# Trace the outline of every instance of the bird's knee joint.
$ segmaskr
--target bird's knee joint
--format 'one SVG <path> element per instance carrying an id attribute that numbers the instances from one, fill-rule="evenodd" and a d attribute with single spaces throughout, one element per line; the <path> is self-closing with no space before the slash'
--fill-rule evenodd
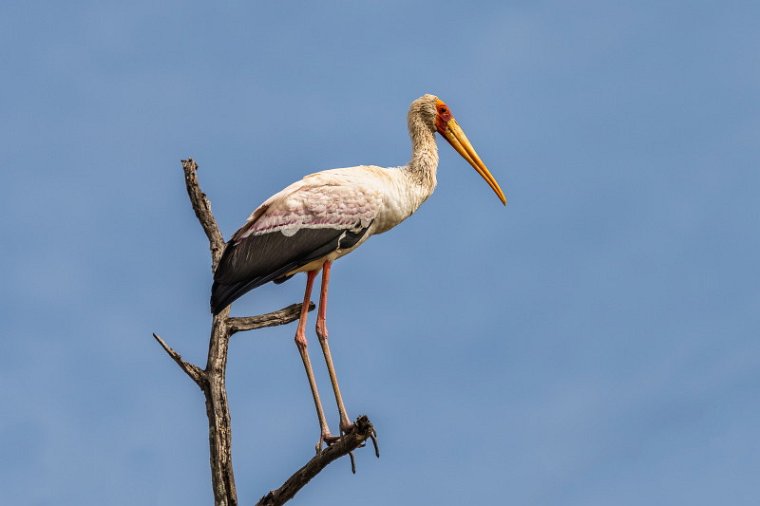
<path id="1" fill-rule="evenodd" d="M 316 331 L 318 339 L 322 342 L 323 342 L 327 341 L 328 337 L 328 333 L 327 329 L 325 325 L 321 325 L 318 323 L 316 327 Z"/>
<path id="2" fill-rule="evenodd" d="M 301 351 L 306 350 L 307 346 L 307 341 L 305 335 L 296 334 L 294 340 L 296 344 Z"/>

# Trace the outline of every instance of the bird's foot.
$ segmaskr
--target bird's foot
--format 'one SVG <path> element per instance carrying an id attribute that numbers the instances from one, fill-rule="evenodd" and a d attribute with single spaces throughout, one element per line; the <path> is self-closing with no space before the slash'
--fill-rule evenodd
<path id="1" fill-rule="evenodd" d="M 342 434 L 340 435 L 328 435 L 324 437 L 324 441 L 328 447 L 340 440 L 342 436 Z"/>
<path id="2" fill-rule="evenodd" d="M 355 424 L 351 422 L 347 419 L 340 421 L 340 430 L 342 436 L 351 432 L 356 428 Z"/>
<path id="3" fill-rule="evenodd" d="M 325 447 L 329 447 L 337 442 L 345 435 L 351 432 L 356 428 L 355 424 L 347 421 L 345 421 L 340 423 L 340 435 L 333 435 L 328 431 L 321 433 L 320 437 L 316 446 L 317 453 L 321 452 L 324 443 Z"/>
<path id="4" fill-rule="evenodd" d="M 338 442 L 343 437 L 357 430 L 363 430 L 363 428 L 358 427 L 356 423 L 350 421 L 346 418 L 340 422 L 340 435 L 334 435 L 328 430 L 323 431 L 320 435 L 320 437 L 316 445 L 316 452 L 319 453 L 323 450 L 323 444 L 325 449 Z M 372 429 L 373 434 L 369 437 L 372 439 L 377 454 L 377 444 L 374 433 L 374 429 Z M 367 417 L 359 417 L 358 422 Z"/>
<path id="5" fill-rule="evenodd" d="M 333 435 L 328 431 L 321 433 L 318 441 L 316 445 L 316 453 L 320 453 L 323 449 L 323 445 L 324 443 L 325 449 L 338 441 L 343 435 L 337 436 Z"/>

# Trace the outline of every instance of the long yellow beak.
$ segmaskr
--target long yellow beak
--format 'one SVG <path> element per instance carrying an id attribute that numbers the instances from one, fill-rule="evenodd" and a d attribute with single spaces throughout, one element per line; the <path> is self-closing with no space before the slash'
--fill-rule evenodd
<path id="1" fill-rule="evenodd" d="M 471 144 L 464 132 L 453 117 L 447 122 L 444 131 L 439 130 L 446 139 L 451 145 L 478 173 L 488 184 L 496 194 L 505 206 L 507 202 L 506 196 L 495 179 L 480 158 Z"/>

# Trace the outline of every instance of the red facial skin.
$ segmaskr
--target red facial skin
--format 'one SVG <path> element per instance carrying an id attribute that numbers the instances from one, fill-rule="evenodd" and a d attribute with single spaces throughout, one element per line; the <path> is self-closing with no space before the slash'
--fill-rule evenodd
<path id="1" fill-rule="evenodd" d="M 442 101 L 439 98 L 436 102 L 436 118 L 435 123 L 437 131 L 442 134 L 446 131 L 448 123 L 452 118 L 452 116 L 449 107 Z"/>

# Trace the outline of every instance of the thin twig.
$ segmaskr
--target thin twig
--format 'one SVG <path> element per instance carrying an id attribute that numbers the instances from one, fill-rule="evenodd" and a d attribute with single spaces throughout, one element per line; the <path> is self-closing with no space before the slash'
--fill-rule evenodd
<path id="1" fill-rule="evenodd" d="M 167 353 L 188 376 L 203 390 L 203 384 L 206 379 L 205 372 L 197 366 L 182 359 L 181 355 L 174 350 L 157 334 L 153 332 L 153 336 L 159 343 Z"/>
<path id="2" fill-rule="evenodd" d="M 258 502 L 256 506 L 280 506 L 289 500 L 304 486 L 323 469 L 333 461 L 348 454 L 357 448 L 363 446 L 366 440 L 375 436 L 374 427 L 366 416 L 360 416 L 356 421 L 353 429 L 327 448 L 319 453 L 295 473 L 278 489 L 271 491 Z"/>
<path id="3" fill-rule="evenodd" d="M 283 325 L 299 319 L 302 305 L 300 302 L 272 312 L 256 316 L 242 317 L 228 317 L 227 324 L 231 335 L 237 332 L 252 330 L 273 326 Z M 308 311 L 312 311 L 315 307 L 314 303 L 310 303 Z"/>

